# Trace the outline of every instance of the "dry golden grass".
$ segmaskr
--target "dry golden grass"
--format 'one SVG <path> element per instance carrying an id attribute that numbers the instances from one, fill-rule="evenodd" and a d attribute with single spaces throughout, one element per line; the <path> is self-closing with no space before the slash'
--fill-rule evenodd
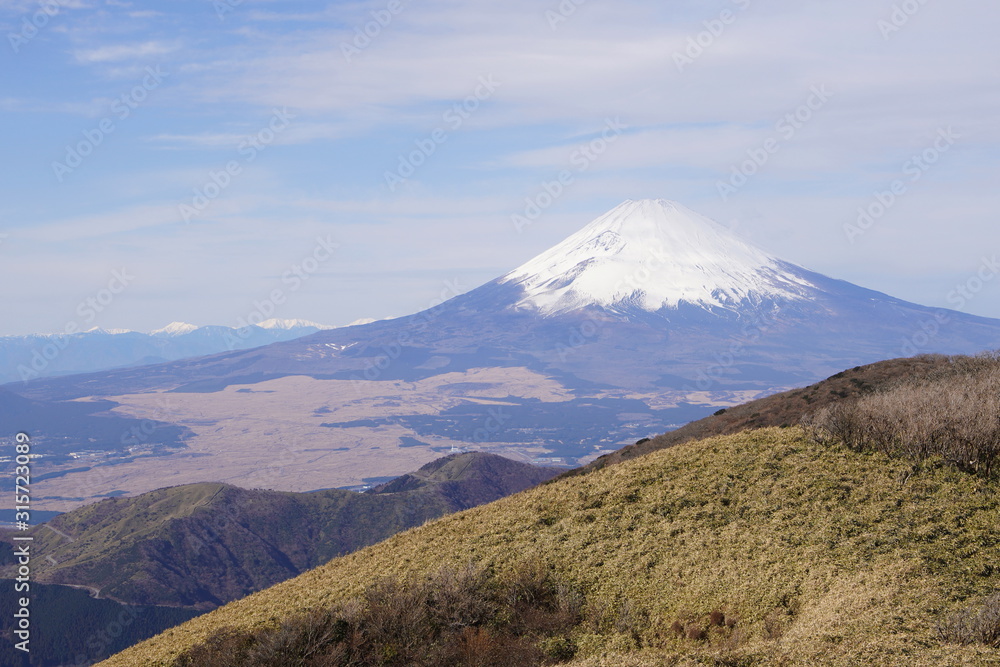
<path id="1" fill-rule="evenodd" d="M 607 619 L 602 625 L 578 629 L 576 665 L 910 665 L 919 666 L 1000 664 L 1000 651 L 983 646 L 943 643 L 936 628 L 953 613 L 980 602 L 1000 587 L 997 483 L 959 472 L 937 460 L 917 463 L 815 443 L 800 428 L 769 429 L 687 443 L 580 477 L 566 479 L 427 524 L 186 623 L 104 662 L 107 667 L 171 665 L 176 656 L 223 628 L 254 629 L 273 627 L 286 618 L 357 598 L 380 577 L 427 576 L 445 564 L 476 564 L 502 576 L 540 558 L 586 595 L 586 615 Z M 711 626 L 711 614 L 717 611 L 736 620 L 734 628 Z"/>

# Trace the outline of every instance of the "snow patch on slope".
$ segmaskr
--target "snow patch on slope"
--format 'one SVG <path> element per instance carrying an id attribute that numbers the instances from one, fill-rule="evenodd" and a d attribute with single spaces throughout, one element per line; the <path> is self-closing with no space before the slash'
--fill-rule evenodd
<path id="1" fill-rule="evenodd" d="M 624 202 L 561 243 L 500 278 L 499 282 L 520 285 L 525 291 L 517 306 L 552 315 L 589 306 L 638 308 L 653 312 L 665 308 L 675 308 L 682 302 L 705 307 L 731 308 L 745 301 L 756 302 L 766 299 L 800 300 L 813 285 L 791 271 L 791 266 L 744 242 L 719 224 L 677 203 L 661 199 Z"/>

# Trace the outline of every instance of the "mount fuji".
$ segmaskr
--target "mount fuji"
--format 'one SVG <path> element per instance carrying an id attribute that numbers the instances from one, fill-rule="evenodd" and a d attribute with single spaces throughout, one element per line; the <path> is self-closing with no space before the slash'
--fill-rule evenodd
<path id="1" fill-rule="evenodd" d="M 544 315 L 568 313 L 592 306 L 624 314 L 677 309 L 683 303 L 705 309 L 744 310 L 750 305 L 779 301 L 790 302 L 807 298 L 806 288 L 815 287 L 795 272 L 795 267 L 783 263 L 750 246 L 710 220 L 678 204 L 662 200 L 627 201 L 556 246 L 501 278 L 498 283 L 516 285 L 524 290 L 516 305 L 531 308 Z"/>
<path id="2" fill-rule="evenodd" d="M 192 461 L 212 466 L 219 480 L 260 484 L 253 470 L 264 442 L 282 442 L 282 459 L 296 475 L 268 487 L 297 490 L 360 482 L 367 471 L 408 470 L 456 447 L 577 464 L 643 436 L 660 433 L 726 406 L 822 379 L 849 367 L 917 353 L 975 353 L 1000 347 L 1000 321 L 914 304 L 814 272 L 768 254 L 714 222 L 672 201 L 626 201 L 557 245 L 493 281 L 414 315 L 322 331 L 264 347 L 154 365 L 7 385 L 7 389 L 39 401 L 110 396 L 130 416 L 158 419 L 191 431 L 187 450 L 147 474 L 170 474 L 170 484 L 203 481 L 204 475 L 176 473 Z M 115 488 L 135 493 L 157 487 L 133 480 L 116 482 Z"/>

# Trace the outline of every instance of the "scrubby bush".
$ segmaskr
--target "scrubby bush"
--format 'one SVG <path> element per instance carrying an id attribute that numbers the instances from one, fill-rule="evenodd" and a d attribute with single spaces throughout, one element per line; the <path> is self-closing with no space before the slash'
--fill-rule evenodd
<path id="1" fill-rule="evenodd" d="M 840 442 L 857 451 L 879 451 L 891 456 L 909 458 L 919 461 L 938 456 L 962 470 L 989 477 L 995 474 L 1000 448 L 1000 356 L 990 354 L 977 357 L 956 357 L 947 369 L 931 377 L 903 383 L 890 389 L 828 406 L 804 419 L 805 424 L 817 440 Z"/>
<path id="2" fill-rule="evenodd" d="M 176 659 L 174 667 L 264 667 L 278 664 L 297 667 L 372 666 L 438 666 L 514 667 L 551 664 L 573 658 L 576 648 L 568 633 L 582 621 L 583 597 L 539 562 L 532 561 L 502 580 L 477 567 L 443 568 L 421 581 L 383 579 L 366 590 L 360 598 L 338 607 L 288 619 L 278 627 L 252 633 L 222 630 Z"/>
<path id="3" fill-rule="evenodd" d="M 952 615 L 939 629 L 941 637 L 946 641 L 964 644 L 982 643 L 1000 649 L 1000 591 L 985 599 L 982 604 L 973 606 Z"/>

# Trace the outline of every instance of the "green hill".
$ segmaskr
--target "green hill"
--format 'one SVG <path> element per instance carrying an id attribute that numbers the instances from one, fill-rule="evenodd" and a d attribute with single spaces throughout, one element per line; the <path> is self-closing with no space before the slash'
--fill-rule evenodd
<path id="1" fill-rule="evenodd" d="M 107 499 L 66 513 L 31 531 L 37 551 L 47 556 L 34 563 L 33 575 L 38 581 L 83 586 L 99 590 L 101 596 L 132 604 L 180 606 L 207 610 L 294 576 L 336 557 L 379 541 L 395 533 L 452 512 L 488 502 L 535 485 L 552 477 L 556 470 L 539 468 L 488 454 L 472 453 L 448 456 L 365 494 L 335 489 L 304 493 L 289 493 L 244 489 L 220 483 L 193 484 L 157 490 L 130 498 Z"/>
<path id="2" fill-rule="evenodd" d="M 432 521 L 188 622 L 106 661 L 106 666 L 277 664 L 247 661 L 252 651 L 278 650 L 283 665 L 348 664 L 326 657 L 368 645 L 377 660 L 350 664 L 432 664 L 415 658 L 454 646 L 457 664 L 522 664 L 629 665 L 1000 665 L 1000 652 L 974 631 L 992 613 L 989 598 L 1000 586 L 1000 501 L 997 481 L 963 473 L 935 458 L 919 463 L 816 441 L 799 427 L 766 429 L 684 443 L 584 475 L 561 479 L 490 504 Z M 406 635 L 409 626 L 431 628 L 426 635 Z M 296 659 L 295 647 L 307 646 L 313 657 Z"/>

